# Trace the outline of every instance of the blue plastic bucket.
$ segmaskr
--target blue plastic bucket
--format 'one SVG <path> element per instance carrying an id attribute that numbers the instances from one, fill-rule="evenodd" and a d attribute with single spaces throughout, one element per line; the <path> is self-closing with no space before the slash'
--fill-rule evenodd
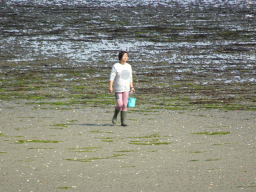
<path id="1" fill-rule="evenodd" d="M 132 97 L 128 98 L 128 105 L 126 106 L 131 107 L 135 107 L 136 99 L 137 98 L 130 98 Z"/>

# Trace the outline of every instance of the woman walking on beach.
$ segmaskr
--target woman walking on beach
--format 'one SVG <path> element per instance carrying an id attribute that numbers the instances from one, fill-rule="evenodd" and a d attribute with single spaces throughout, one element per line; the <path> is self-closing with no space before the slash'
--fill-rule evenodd
<path id="1" fill-rule="evenodd" d="M 113 65 L 110 76 L 109 91 L 111 94 L 114 90 L 117 103 L 112 121 L 113 124 L 116 124 L 118 114 L 121 109 L 121 125 L 123 126 L 127 126 L 126 121 L 125 123 L 126 118 L 127 108 L 128 101 L 129 91 L 134 92 L 132 76 L 132 68 L 130 64 L 126 63 L 128 59 L 128 53 L 125 51 L 120 51 L 118 56 L 120 62 Z"/>

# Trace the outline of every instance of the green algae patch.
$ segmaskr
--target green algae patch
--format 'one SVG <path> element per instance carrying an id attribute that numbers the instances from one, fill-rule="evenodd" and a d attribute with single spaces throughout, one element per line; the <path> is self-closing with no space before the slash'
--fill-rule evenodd
<path id="1" fill-rule="evenodd" d="M 201 135 L 223 135 L 230 134 L 230 132 L 221 131 L 219 132 L 204 132 L 192 133 L 190 134 Z"/>
<path id="2" fill-rule="evenodd" d="M 112 156 L 107 159 L 112 158 L 116 158 L 127 155 L 125 154 L 113 154 Z"/>
<path id="3" fill-rule="evenodd" d="M 130 141 L 129 144 L 140 145 L 167 145 L 171 143 L 172 142 L 166 142 L 159 140 L 162 139 L 166 139 L 163 137 L 167 137 L 165 136 L 160 136 L 159 132 L 154 134 L 146 136 L 131 137 L 131 138 L 135 138 L 138 140 L 134 141 Z"/>
<path id="4" fill-rule="evenodd" d="M 87 101 L 79 101 L 75 100 L 72 100 L 68 101 L 61 101 L 47 102 L 48 101 L 42 102 L 33 102 L 27 103 L 32 105 L 35 104 L 40 105 L 44 105 L 59 106 L 69 106 L 79 104 L 87 104 Z"/>
<path id="5" fill-rule="evenodd" d="M 219 144 L 212 144 L 215 145 L 226 145 L 231 143 L 221 143 Z"/>
<path id="6" fill-rule="evenodd" d="M 112 131 L 108 131 L 104 132 L 99 130 L 93 130 L 89 132 L 94 133 L 103 133 L 112 134 L 116 134 Z"/>
<path id="7" fill-rule="evenodd" d="M 106 157 L 105 158 L 101 157 L 97 157 L 82 159 L 76 159 L 78 158 L 70 159 L 65 159 L 65 160 L 77 162 L 92 162 L 96 160 L 109 159 L 117 159 L 122 156 L 126 156 L 128 154 L 113 154 L 112 156 Z"/>
<path id="8" fill-rule="evenodd" d="M 166 107 L 163 109 L 170 110 L 186 110 L 186 108 L 182 107 Z"/>
<path id="9" fill-rule="evenodd" d="M 104 159 L 102 158 L 94 157 L 96 158 L 79 159 L 74 158 L 76 159 L 65 159 L 69 161 L 80 162 L 91 162 L 95 160 Z"/>
<path id="10" fill-rule="evenodd" d="M 137 109 L 130 109 L 132 110 L 128 111 L 128 113 L 137 112 L 154 112 L 154 111 L 147 109 L 139 109 L 141 110 Z"/>
<path id="11" fill-rule="evenodd" d="M 50 126 L 63 127 L 67 127 L 65 128 L 69 127 L 65 124 L 54 124 Z"/>
<path id="12" fill-rule="evenodd" d="M 56 189 L 69 189 L 74 187 L 59 187 Z"/>
<path id="13" fill-rule="evenodd" d="M 204 153 L 208 151 L 192 151 L 194 152 L 190 152 L 193 153 Z"/>
<path id="14" fill-rule="evenodd" d="M 106 142 L 114 142 L 114 140 L 112 138 L 108 137 L 104 138 L 103 137 L 101 141 Z"/>
<path id="15" fill-rule="evenodd" d="M 15 144 L 22 144 L 26 142 L 31 143 L 58 143 L 63 141 L 59 141 L 53 140 L 54 141 L 50 140 L 18 140 L 20 141 L 16 141 Z"/>
<path id="16" fill-rule="evenodd" d="M 95 130 L 94 131 L 90 131 L 90 132 L 95 133 L 105 133 L 103 131 Z"/>
<path id="17" fill-rule="evenodd" d="M 149 141 L 130 141 L 129 144 L 138 145 L 167 145 L 171 143 L 172 142 L 162 142 L 158 140 L 151 140 Z"/>
<path id="18" fill-rule="evenodd" d="M 161 136 L 157 133 L 147 136 L 141 137 L 142 138 L 152 138 L 159 137 Z"/>
<path id="19" fill-rule="evenodd" d="M 217 161 L 221 159 L 219 159 L 207 159 L 204 161 Z"/>

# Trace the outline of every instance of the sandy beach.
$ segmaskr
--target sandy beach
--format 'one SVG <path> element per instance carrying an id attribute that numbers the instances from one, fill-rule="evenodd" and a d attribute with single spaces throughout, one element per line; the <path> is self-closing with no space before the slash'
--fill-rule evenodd
<path id="1" fill-rule="evenodd" d="M 119 117 L 117 125 L 112 125 L 113 105 L 106 108 L 94 107 L 86 107 L 79 105 L 63 108 L 49 106 L 29 105 L 24 102 L 1 101 L 0 105 L 1 115 L 0 136 L 1 148 L 0 152 L 1 158 L 0 168 L 1 176 L 0 182 L 2 191 L 116 191 L 237 191 L 256 191 L 256 172 L 255 159 L 256 111 L 196 110 L 173 111 L 169 110 L 144 110 L 143 107 L 129 108 L 128 119 L 128 127 L 121 127 Z"/>
<path id="2" fill-rule="evenodd" d="M 72 0 L 31 1 L 13 0 L 4 2 L 0 7 L 0 161 L 0 192 L 43 192 L 47 191 L 116 192 L 199 192 L 212 191 L 217 192 L 256 191 L 256 166 L 255 162 L 256 122 L 256 71 L 255 58 L 256 44 L 255 40 L 256 32 L 255 17 L 256 3 L 249 1 L 238 0 L 222 1 L 168 1 L 104 0 L 98 1 Z M 118 50 L 127 50 L 129 54 L 128 63 L 132 65 L 134 86 L 136 91 L 136 107 L 128 109 L 127 119 L 128 127 L 120 127 L 120 115 L 116 126 L 111 124 L 115 103 L 114 95 L 108 93 L 109 77 L 112 65 L 118 61 Z"/>

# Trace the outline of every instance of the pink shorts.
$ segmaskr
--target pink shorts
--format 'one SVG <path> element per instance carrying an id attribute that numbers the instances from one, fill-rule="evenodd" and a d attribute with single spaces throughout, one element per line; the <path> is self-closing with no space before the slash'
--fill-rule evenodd
<path id="1" fill-rule="evenodd" d="M 129 94 L 129 91 L 126 91 L 122 92 L 116 92 L 115 95 L 117 103 L 116 109 L 118 110 L 127 111 L 127 107 Z"/>

